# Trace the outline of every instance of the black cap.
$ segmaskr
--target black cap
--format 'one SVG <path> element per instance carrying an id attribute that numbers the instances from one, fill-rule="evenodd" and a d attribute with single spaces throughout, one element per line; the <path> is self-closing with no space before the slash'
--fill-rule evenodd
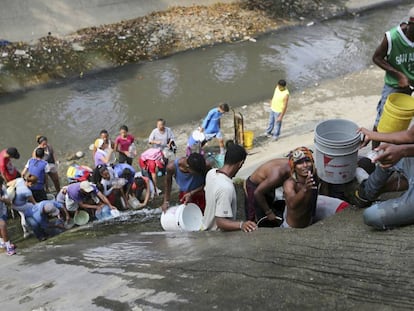
<path id="1" fill-rule="evenodd" d="M 15 147 L 10 147 L 7 149 L 7 153 L 11 158 L 18 159 L 20 158 L 20 155 L 18 151 Z"/>

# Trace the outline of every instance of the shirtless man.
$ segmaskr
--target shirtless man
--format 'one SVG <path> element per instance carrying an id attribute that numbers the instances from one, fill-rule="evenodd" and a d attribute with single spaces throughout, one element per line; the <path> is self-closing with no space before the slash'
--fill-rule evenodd
<path id="1" fill-rule="evenodd" d="M 275 222 L 275 227 L 277 224 L 276 220 L 279 219 L 271 208 L 275 197 L 275 189 L 282 186 L 285 180 L 290 177 L 290 167 L 287 159 L 283 158 L 277 158 L 266 162 L 260 166 L 246 179 L 245 186 L 246 202 L 245 200 L 246 212 L 246 219 L 253 221 L 259 220 L 266 216 L 268 221 Z"/>
<path id="2" fill-rule="evenodd" d="M 284 182 L 283 186 L 286 203 L 286 207 L 284 217 L 284 221 L 281 226 L 284 228 L 304 228 L 319 220 L 323 219 L 336 213 L 348 207 L 348 203 L 339 199 L 318 195 L 318 178 L 316 173 L 312 151 L 305 147 L 299 147 L 289 153 L 289 163 L 291 170 L 291 176 Z"/>

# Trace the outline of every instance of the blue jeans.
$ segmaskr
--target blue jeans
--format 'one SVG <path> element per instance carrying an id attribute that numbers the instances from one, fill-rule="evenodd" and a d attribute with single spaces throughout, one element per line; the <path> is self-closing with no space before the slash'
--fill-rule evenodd
<path id="1" fill-rule="evenodd" d="M 374 172 L 369 177 L 363 185 L 365 195 L 368 200 L 373 201 L 378 194 L 382 186 L 384 186 L 390 176 L 395 171 L 401 171 L 407 179 L 409 184 L 409 188 L 402 196 L 384 201 L 376 203 L 371 206 L 364 211 L 363 217 L 365 224 L 369 225 L 381 230 L 404 225 L 414 224 L 414 158 L 402 158 L 394 167 L 388 169 L 384 169 L 379 166 L 377 166 Z"/>
<path id="2" fill-rule="evenodd" d="M 266 128 L 266 133 L 271 134 L 272 134 L 274 138 L 278 138 L 279 137 L 282 124 L 282 122 L 277 121 L 278 116 L 279 118 L 280 112 L 277 112 L 271 111 L 269 117 L 269 124 L 267 130 Z M 273 135 L 272 133 L 273 130 Z"/>
<path id="3" fill-rule="evenodd" d="M 44 238 L 51 237 L 59 234 L 63 232 L 65 230 L 60 228 L 52 227 L 42 227 L 40 223 L 36 221 L 33 217 L 26 217 L 26 220 L 29 225 L 32 229 L 35 236 L 40 240 Z M 54 220 L 51 220 L 51 224 L 55 225 L 59 224 L 63 224 L 62 220 L 58 219 Z"/>
<path id="4" fill-rule="evenodd" d="M 41 224 L 36 221 L 33 217 L 26 217 L 26 221 L 29 225 L 33 231 L 34 235 L 40 240 L 46 237 L 46 232 L 42 229 Z"/>

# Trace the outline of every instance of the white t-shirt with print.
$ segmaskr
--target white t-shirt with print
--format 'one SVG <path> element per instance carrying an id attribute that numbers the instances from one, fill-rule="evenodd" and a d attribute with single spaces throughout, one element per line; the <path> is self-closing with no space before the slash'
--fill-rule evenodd
<path id="1" fill-rule="evenodd" d="M 207 173 L 205 190 L 206 204 L 203 219 L 203 230 L 219 230 L 214 217 L 221 217 L 235 220 L 237 211 L 237 200 L 236 191 L 232 179 L 224 174 L 217 172 L 217 169 L 213 168 Z"/>

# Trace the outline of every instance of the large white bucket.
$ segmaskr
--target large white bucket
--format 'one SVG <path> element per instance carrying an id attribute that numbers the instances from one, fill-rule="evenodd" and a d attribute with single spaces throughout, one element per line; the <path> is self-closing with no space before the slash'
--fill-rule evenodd
<path id="1" fill-rule="evenodd" d="M 161 224 L 162 228 L 166 231 L 200 231 L 202 224 L 202 213 L 200 209 L 196 204 L 192 203 L 188 203 L 187 205 L 179 205 L 168 208 L 166 212 L 161 214 Z"/>
<path id="2" fill-rule="evenodd" d="M 323 181 L 334 184 L 342 184 L 352 181 L 355 177 L 358 159 L 358 151 L 360 144 L 360 135 L 357 131 L 358 127 L 355 123 L 341 118 L 323 121 L 316 125 L 314 142 L 316 148 L 315 163 L 319 176 Z"/>

